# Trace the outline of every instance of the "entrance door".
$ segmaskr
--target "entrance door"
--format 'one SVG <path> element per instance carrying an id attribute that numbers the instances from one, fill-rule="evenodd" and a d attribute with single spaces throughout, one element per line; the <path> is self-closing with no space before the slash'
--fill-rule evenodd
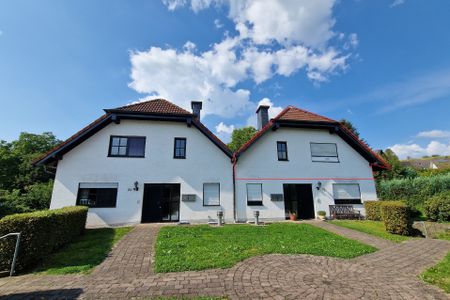
<path id="1" fill-rule="evenodd" d="M 284 198 L 285 206 L 286 218 L 288 218 L 290 212 L 296 212 L 299 219 L 310 219 L 315 217 L 313 199 L 312 188 L 312 184 L 283 184 L 284 194 Z"/>
<path id="2" fill-rule="evenodd" d="M 172 222 L 179 221 L 180 186 L 179 184 L 144 184 L 144 192 L 142 212 L 142 223 L 151 222 Z"/>

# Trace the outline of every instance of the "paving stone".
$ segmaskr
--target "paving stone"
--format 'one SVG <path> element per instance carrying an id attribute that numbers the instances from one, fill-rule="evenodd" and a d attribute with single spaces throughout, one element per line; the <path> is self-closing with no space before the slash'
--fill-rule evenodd
<path id="1" fill-rule="evenodd" d="M 306 255 L 281 255 L 275 254 L 253 257 L 237 264 L 233 268 L 190 272 L 154 274 L 153 269 L 155 239 L 161 226 L 157 224 L 139 225 L 123 238 L 112 250 L 108 258 L 89 275 L 68 275 L 62 276 L 28 275 L 0 279 L 0 298 L 25 299 L 145 299 L 163 296 L 185 297 L 204 296 L 225 296 L 231 299 L 449 299 L 450 297 L 437 288 L 424 283 L 416 277 L 426 268 L 437 263 L 450 251 L 450 243 L 446 241 L 423 239 L 415 239 L 397 244 L 348 229 L 344 229 L 326 222 L 307 222 L 313 225 L 374 246 L 381 250 L 374 253 L 347 260 L 334 258 Z"/>

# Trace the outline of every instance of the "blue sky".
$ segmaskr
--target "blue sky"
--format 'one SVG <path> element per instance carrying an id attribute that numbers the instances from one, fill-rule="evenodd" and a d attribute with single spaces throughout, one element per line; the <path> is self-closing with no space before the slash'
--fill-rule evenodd
<path id="1" fill-rule="evenodd" d="M 392 147 L 401 157 L 437 154 L 450 154 L 450 34 L 449 1 L 382 0 L 378 1 L 360 0 L 338 1 L 333 0 L 251 1 L 204 0 L 124 1 L 120 0 L 72 1 L 0 1 L 0 102 L 1 106 L 0 139 L 13 140 L 23 131 L 38 133 L 52 130 L 60 139 L 65 139 L 102 114 L 102 110 L 161 95 L 188 109 L 191 100 L 204 100 L 203 122 L 227 142 L 231 129 L 254 123 L 254 112 L 259 102 L 271 103 L 273 115 L 287 105 L 293 105 L 336 119 L 346 118 L 352 121 L 374 149 Z"/>

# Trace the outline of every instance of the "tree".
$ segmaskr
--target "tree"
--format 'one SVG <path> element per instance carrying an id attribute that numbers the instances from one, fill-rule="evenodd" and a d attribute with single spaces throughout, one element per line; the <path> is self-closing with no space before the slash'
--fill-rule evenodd
<path id="1" fill-rule="evenodd" d="M 346 119 L 341 119 L 339 122 L 352 132 L 358 137 L 360 136 L 359 132 L 358 131 L 351 121 L 350 121 Z"/>
<path id="2" fill-rule="evenodd" d="M 413 178 L 418 176 L 417 171 L 410 167 L 405 167 L 407 166 L 402 165 L 399 159 L 395 153 L 391 149 L 387 149 L 383 152 L 382 156 L 391 166 L 391 170 L 387 170 L 379 171 L 375 173 L 375 178 L 378 180 L 387 180 L 399 178 Z"/>
<path id="3" fill-rule="evenodd" d="M 228 145 L 228 146 L 233 152 L 236 151 L 249 140 L 250 140 L 257 131 L 254 127 L 248 126 L 250 127 L 246 127 L 239 129 L 234 129 L 232 133 L 232 140 Z"/>

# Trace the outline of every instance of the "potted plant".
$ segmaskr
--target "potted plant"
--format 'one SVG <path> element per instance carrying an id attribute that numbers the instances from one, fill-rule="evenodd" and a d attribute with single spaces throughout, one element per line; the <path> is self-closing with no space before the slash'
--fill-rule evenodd
<path id="1" fill-rule="evenodd" d="M 326 212 L 324 211 L 318 211 L 317 213 L 320 220 L 325 220 L 326 216 Z"/>
<path id="2" fill-rule="evenodd" d="M 289 217 L 291 221 L 296 221 L 297 219 L 297 213 L 295 212 L 289 212 Z"/>

